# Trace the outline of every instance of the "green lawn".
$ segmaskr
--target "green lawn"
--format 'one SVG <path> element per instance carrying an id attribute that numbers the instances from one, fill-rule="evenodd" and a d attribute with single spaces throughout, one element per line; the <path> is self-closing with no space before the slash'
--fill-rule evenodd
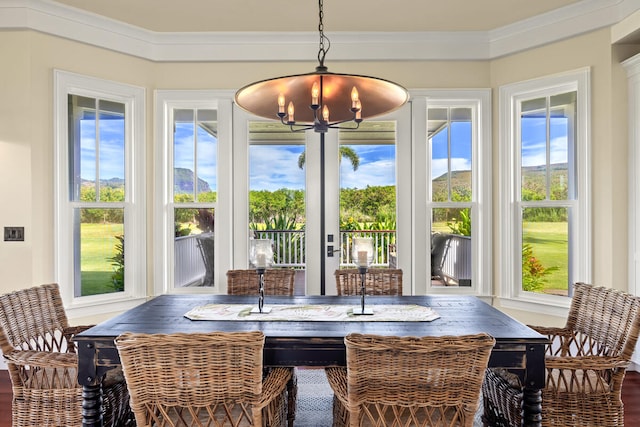
<path id="1" fill-rule="evenodd" d="M 552 293 L 562 292 L 566 295 L 568 284 L 568 243 L 567 222 L 525 222 L 523 229 L 523 243 L 527 243 L 531 244 L 534 254 L 540 261 L 545 268 L 556 266 L 559 269 L 547 276 L 548 281 L 545 285 L 545 291 Z"/>
<path id="2" fill-rule="evenodd" d="M 113 292 L 114 290 L 111 280 L 111 276 L 114 270 L 108 258 L 112 257 L 116 254 L 115 247 L 118 242 L 114 236 L 119 235 L 123 233 L 123 224 L 105 224 L 83 223 L 81 227 L 81 264 L 82 296 L 92 295 Z"/>
<path id="3" fill-rule="evenodd" d="M 108 258 L 113 257 L 116 253 L 115 248 L 117 241 L 114 236 L 123 234 L 123 224 L 95 224 L 83 223 L 81 231 L 81 262 L 82 296 L 113 292 L 114 290 L 111 281 L 111 276 L 114 270 Z M 568 282 L 567 237 L 567 222 L 530 222 L 524 224 L 523 241 L 532 245 L 534 254 L 546 268 L 555 266 L 559 269 L 547 276 L 548 281 L 545 285 L 545 292 L 566 294 Z M 433 223 L 433 231 L 450 232 L 445 223 L 437 224 Z"/>

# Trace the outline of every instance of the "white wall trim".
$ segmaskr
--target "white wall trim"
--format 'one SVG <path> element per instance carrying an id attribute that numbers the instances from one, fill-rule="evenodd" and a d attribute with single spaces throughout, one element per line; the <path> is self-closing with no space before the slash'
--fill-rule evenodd
<path id="1" fill-rule="evenodd" d="M 172 61 L 315 61 L 317 48 L 317 34 L 313 32 L 203 32 L 183 33 L 155 32 L 47 0 L 0 0 L 0 30 L 32 30 L 89 44 L 157 62 Z M 613 25 L 640 8 L 640 0 L 583 0 L 555 10 L 499 28 L 487 31 L 440 32 L 338 32 L 328 33 L 332 41 L 331 61 L 464 60 L 487 60 L 514 53 Z"/>
<path id="2" fill-rule="evenodd" d="M 640 167 L 640 121 L 638 117 L 640 110 L 640 55 L 636 55 L 622 63 L 627 72 L 628 82 L 628 105 L 629 137 L 628 146 L 629 166 L 628 196 L 629 200 L 628 207 L 628 267 L 628 280 L 629 292 L 634 295 L 640 296 L 640 258 L 638 253 L 640 249 L 640 187 L 638 183 L 638 167 Z M 640 364 L 640 342 L 631 358 L 637 368 Z"/>

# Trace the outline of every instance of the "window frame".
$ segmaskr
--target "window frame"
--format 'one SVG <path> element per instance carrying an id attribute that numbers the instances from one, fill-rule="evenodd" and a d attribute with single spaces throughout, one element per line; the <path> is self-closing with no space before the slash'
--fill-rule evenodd
<path id="1" fill-rule="evenodd" d="M 506 85 L 499 87 L 499 176 L 498 219 L 500 226 L 498 230 L 500 242 L 497 259 L 500 303 L 504 307 L 559 316 L 565 316 L 571 301 L 570 297 L 539 294 L 522 290 L 521 275 L 521 249 L 522 223 L 518 209 L 524 204 L 520 199 L 521 169 L 519 137 L 520 123 L 518 103 L 523 100 L 537 98 L 572 91 L 577 91 L 574 167 L 575 172 L 575 198 L 561 205 L 570 204 L 575 208 L 570 212 L 569 261 L 571 282 L 591 282 L 591 227 L 590 200 L 591 188 L 590 167 L 591 163 L 590 108 L 590 67 L 585 67 L 577 70 Z M 554 205 L 554 201 L 547 201 L 546 205 Z"/>
<path id="2" fill-rule="evenodd" d="M 413 199 L 415 215 L 414 227 L 414 236 L 425 236 L 425 239 L 415 238 L 413 263 L 414 267 L 415 287 L 414 291 L 416 295 L 429 294 L 467 294 L 490 298 L 493 292 L 492 287 L 492 148 L 491 89 L 436 89 L 432 90 L 410 90 L 412 99 L 413 145 L 414 194 Z M 451 203 L 435 203 L 431 201 L 431 184 L 430 145 L 427 132 L 428 109 L 433 107 L 468 107 L 472 109 L 472 119 L 475 123 L 472 127 L 472 200 L 459 207 L 471 207 L 473 228 L 472 247 L 473 259 L 471 287 L 461 286 L 454 287 L 432 286 L 430 282 L 430 264 L 423 261 L 430 258 L 430 241 L 427 237 L 431 232 L 431 209 L 442 207 Z"/>
<path id="3" fill-rule="evenodd" d="M 55 281 L 61 285 L 61 296 L 70 317 L 80 317 L 125 310 L 139 304 L 146 296 L 146 274 L 145 175 L 145 88 L 82 75 L 60 70 L 54 70 L 54 204 L 54 249 Z M 124 232 L 126 237 L 125 266 L 125 291 L 98 295 L 74 297 L 74 251 L 75 245 L 72 210 L 81 204 L 71 201 L 69 175 L 68 95 L 76 95 L 118 102 L 125 105 L 125 202 L 104 207 L 124 207 Z"/>
<path id="4" fill-rule="evenodd" d="M 225 90 L 155 90 L 155 113 L 154 122 L 156 139 L 158 143 L 155 158 L 155 183 L 154 236 L 155 245 L 153 274 L 155 295 L 170 293 L 226 293 L 226 271 L 230 268 L 234 244 L 231 238 L 234 218 L 232 207 L 232 199 L 234 184 L 231 178 L 232 169 L 232 109 L 234 92 Z M 192 207 L 183 203 L 177 204 L 173 202 L 173 170 L 170 166 L 173 162 L 173 109 L 216 109 L 218 114 L 217 173 L 217 200 L 215 204 L 215 227 L 214 240 L 216 248 L 214 266 L 214 287 L 187 287 L 175 288 L 174 283 L 174 233 L 173 208 Z M 210 203 L 194 204 L 194 208 L 201 206 L 209 207 Z"/>

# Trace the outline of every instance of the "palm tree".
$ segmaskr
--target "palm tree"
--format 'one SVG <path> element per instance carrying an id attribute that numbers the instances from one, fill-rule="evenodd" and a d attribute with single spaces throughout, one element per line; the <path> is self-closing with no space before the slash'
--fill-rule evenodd
<path id="1" fill-rule="evenodd" d="M 340 155 L 340 159 L 347 158 L 350 162 L 354 171 L 358 169 L 360 161 L 358 154 L 350 147 L 341 145 L 339 148 Z M 303 151 L 300 155 L 298 159 L 298 165 L 300 169 L 302 169 L 306 161 L 305 151 Z"/>

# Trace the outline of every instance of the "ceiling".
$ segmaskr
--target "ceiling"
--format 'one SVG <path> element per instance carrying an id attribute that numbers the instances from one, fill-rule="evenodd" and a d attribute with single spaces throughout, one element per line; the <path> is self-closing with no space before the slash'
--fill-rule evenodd
<path id="1" fill-rule="evenodd" d="M 232 31 L 285 32 L 293 31 L 300 32 L 317 31 L 318 19 L 318 3 L 314 0 L 192 0 L 183 1 L 169 0 L 120 0 L 98 1 L 76 0 L 58 0 L 52 2 L 67 5 L 148 30 L 158 32 L 228 32 Z M 366 31 L 387 32 L 469 31 L 487 31 L 503 27 L 569 5 L 590 0 L 393 0 L 324 0 L 324 28 L 325 32 L 362 32 Z"/>

